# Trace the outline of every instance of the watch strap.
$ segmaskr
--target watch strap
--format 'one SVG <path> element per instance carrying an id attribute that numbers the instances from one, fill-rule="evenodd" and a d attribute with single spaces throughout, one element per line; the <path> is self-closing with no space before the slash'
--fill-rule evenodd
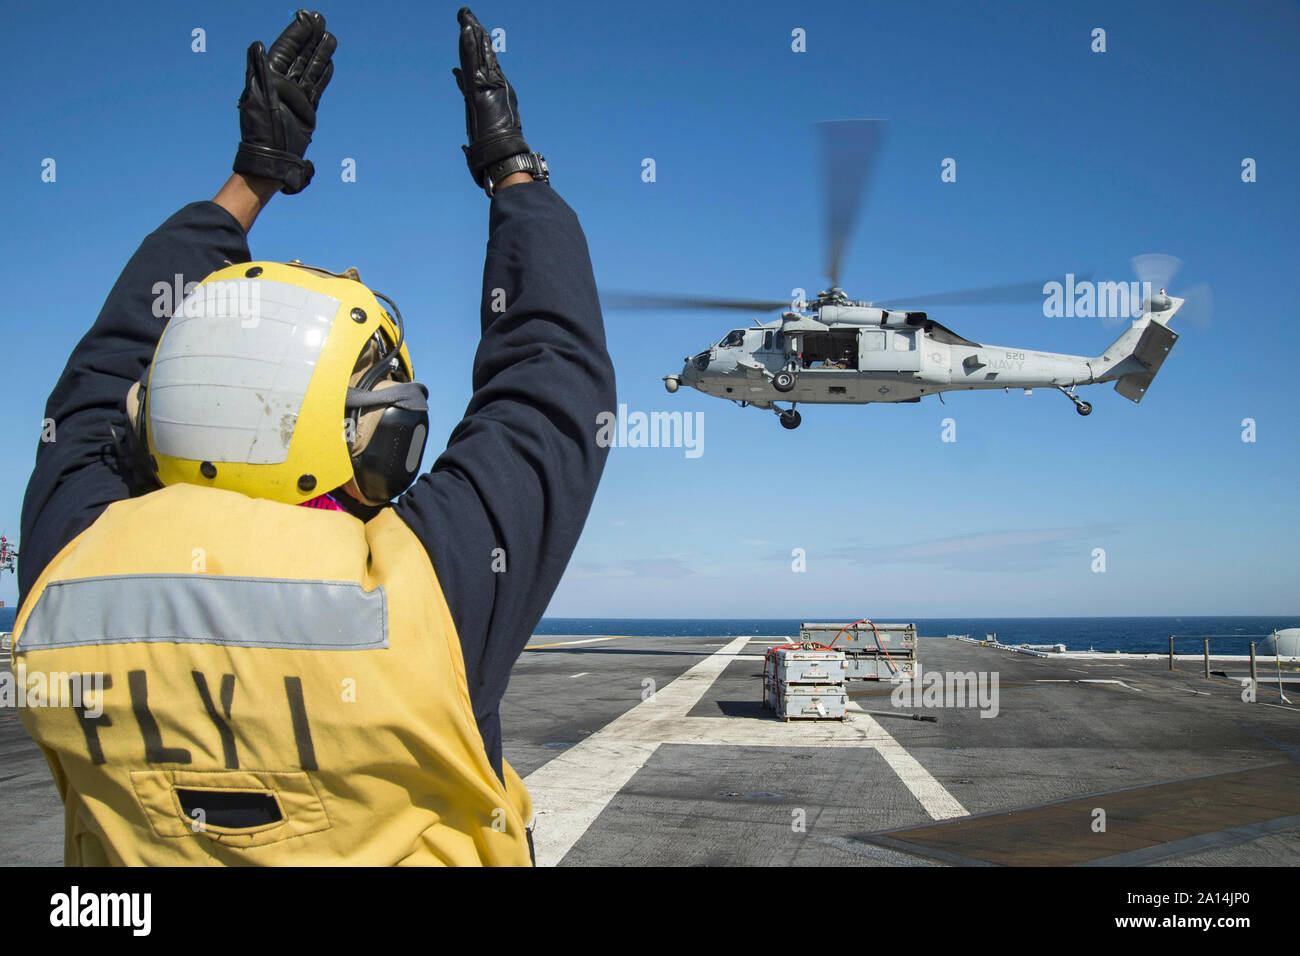
<path id="1" fill-rule="evenodd" d="M 549 182 L 549 170 L 543 155 L 536 153 L 518 153 L 488 167 L 487 171 L 485 189 L 489 197 L 494 194 L 495 184 L 518 172 L 528 172 L 535 181 Z"/>

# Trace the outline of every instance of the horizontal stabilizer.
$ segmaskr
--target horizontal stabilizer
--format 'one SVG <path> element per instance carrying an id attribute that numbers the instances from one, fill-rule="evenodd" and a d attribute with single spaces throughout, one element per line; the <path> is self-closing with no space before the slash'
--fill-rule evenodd
<path id="1" fill-rule="evenodd" d="M 1115 390 L 1122 396 L 1136 403 L 1140 401 L 1178 338 L 1177 334 L 1160 322 L 1152 322 L 1147 325 L 1131 356 L 1140 363 L 1143 369 L 1123 376 L 1116 381 Z"/>

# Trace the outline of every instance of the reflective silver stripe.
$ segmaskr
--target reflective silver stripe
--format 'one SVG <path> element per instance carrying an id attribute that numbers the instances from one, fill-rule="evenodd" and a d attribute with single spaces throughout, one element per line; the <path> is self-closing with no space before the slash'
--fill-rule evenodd
<path id="1" fill-rule="evenodd" d="M 115 575 L 59 581 L 48 584 L 34 607 L 18 642 L 20 651 L 106 644 L 163 642 L 312 650 L 352 650 L 386 648 L 388 643 L 386 595 L 381 587 L 368 592 L 354 582 L 169 574 L 149 575 Z"/>

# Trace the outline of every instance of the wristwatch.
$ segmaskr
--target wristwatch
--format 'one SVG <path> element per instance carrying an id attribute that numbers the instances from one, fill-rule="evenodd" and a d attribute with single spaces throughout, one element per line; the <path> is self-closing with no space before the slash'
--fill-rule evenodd
<path id="1" fill-rule="evenodd" d="M 549 182 L 549 168 L 543 156 L 538 153 L 518 153 L 488 167 L 486 172 L 484 189 L 489 197 L 493 197 L 495 185 L 514 173 L 521 172 L 529 173 L 534 181 Z"/>

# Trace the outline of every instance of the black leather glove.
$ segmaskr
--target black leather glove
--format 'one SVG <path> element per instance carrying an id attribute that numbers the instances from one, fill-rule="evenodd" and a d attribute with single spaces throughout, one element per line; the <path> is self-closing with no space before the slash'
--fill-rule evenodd
<path id="1" fill-rule="evenodd" d="M 459 47 L 461 68 L 452 70 L 465 101 L 468 145 L 463 147 L 473 180 L 481 187 L 486 186 L 486 174 L 489 167 L 513 155 L 531 152 L 522 135 L 516 94 L 502 72 L 492 47 L 489 34 L 466 6 L 458 11 L 458 20 L 461 25 Z"/>
<path id="2" fill-rule="evenodd" d="M 268 54 L 260 40 L 253 43 L 247 51 L 246 86 L 238 104 L 242 139 L 233 164 L 234 172 L 280 181 L 284 194 L 298 193 L 309 184 L 315 171 L 312 163 L 303 158 L 316 124 L 316 105 L 334 70 L 331 58 L 337 44 L 336 38 L 325 30 L 325 20 L 321 13 L 298 10 L 294 20 L 274 42 Z"/>

